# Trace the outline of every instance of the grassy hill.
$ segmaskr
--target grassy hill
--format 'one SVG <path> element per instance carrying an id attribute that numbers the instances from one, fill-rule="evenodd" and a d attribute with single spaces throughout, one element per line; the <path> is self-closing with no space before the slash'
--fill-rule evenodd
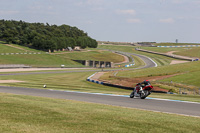
<path id="1" fill-rule="evenodd" d="M 65 132 L 72 133 L 77 132 L 82 133 L 89 132 L 87 133 L 100 132 L 109 133 L 113 132 L 117 133 L 128 132 L 146 132 L 150 133 L 161 132 L 177 132 L 175 133 L 189 132 L 198 133 L 200 120 L 199 118 L 189 117 L 178 115 L 161 113 L 141 110 L 104 105 L 89 103 L 75 101 L 69 100 L 65 100 L 46 98 L 28 96 L 16 95 L 4 94 L 0 94 L 0 113 L 1 117 L 0 124 L 0 132 L 12 132 L 19 133 L 23 132 L 32 133 L 38 132 L 53 133 L 60 133 Z"/>
<path id="2" fill-rule="evenodd" d="M 100 50 L 94 50 L 79 52 L 81 51 L 67 52 L 61 52 L 49 54 L 41 51 L 21 46 L 12 44 L 6 45 L 1 42 L 0 45 L 0 64 L 21 64 L 28 65 L 34 67 L 61 67 L 59 66 L 64 65 L 67 67 L 84 67 L 83 65 L 72 60 L 89 60 L 106 61 L 117 62 L 121 62 L 125 59 L 121 56 L 113 53 Z M 4 54 L 9 53 L 9 56 Z M 37 53 L 39 52 L 40 54 Z"/>
<path id="3" fill-rule="evenodd" d="M 152 78 L 158 76 L 163 77 L 161 76 L 171 75 L 175 75 L 164 79 L 157 79 L 153 84 L 162 88 L 170 90 L 170 89 L 174 91 L 174 92 L 178 92 L 180 88 L 193 89 L 195 88 L 197 93 L 198 93 L 198 89 L 200 86 L 199 80 L 200 80 L 199 76 L 200 72 L 200 62 L 191 62 L 182 64 L 170 65 L 169 65 L 171 61 L 175 59 L 159 55 L 146 53 L 144 52 L 137 51 L 131 46 L 124 46 L 104 45 L 100 45 L 99 48 L 101 48 L 119 50 L 126 52 L 130 52 L 145 55 L 151 58 L 157 63 L 159 67 L 155 68 L 150 68 L 146 69 L 138 70 L 121 71 L 117 74 L 117 78 L 122 77 L 124 77 L 120 80 L 123 80 L 123 78 L 132 78 L 130 79 L 138 78 L 145 79 Z M 176 54 L 194 57 L 200 57 L 200 48 L 164 48 L 146 47 L 142 47 L 142 49 L 144 49 L 153 51 L 166 53 L 172 51 L 178 51 L 173 54 Z M 113 73 L 109 73 L 103 77 L 107 80 L 116 80 L 108 77 Z M 170 82 L 172 81 L 173 83 Z"/>
<path id="4" fill-rule="evenodd" d="M 35 50 L 36 49 L 31 49 L 27 47 L 19 46 L 21 45 L 8 44 L 4 44 L 0 43 L 0 54 L 3 53 L 18 53 L 33 52 L 38 52 L 45 53 L 43 51 Z"/>

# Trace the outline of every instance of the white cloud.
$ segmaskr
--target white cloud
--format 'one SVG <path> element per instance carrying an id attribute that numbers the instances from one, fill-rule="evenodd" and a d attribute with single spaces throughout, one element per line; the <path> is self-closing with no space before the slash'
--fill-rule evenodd
<path id="1" fill-rule="evenodd" d="M 117 10 L 116 12 L 119 14 L 131 15 L 135 15 L 136 13 L 136 11 L 132 9 L 128 10 Z"/>
<path id="2" fill-rule="evenodd" d="M 160 19 L 159 22 L 164 23 L 174 23 L 175 22 L 173 18 L 168 18 L 166 19 Z"/>
<path id="3" fill-rule="evenodd" d="M 130 23 L 141 23 L 141 20 L 139 19 L 127 19 L 127 22 Z"/>

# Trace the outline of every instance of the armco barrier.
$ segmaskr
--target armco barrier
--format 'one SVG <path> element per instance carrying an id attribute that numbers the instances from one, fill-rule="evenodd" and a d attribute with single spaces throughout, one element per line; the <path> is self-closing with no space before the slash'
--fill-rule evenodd
<path id="1" fill-rule="evenodd" d="M 128 87 L 117 85 L 112 84 L 108 83 L 104 83 L 103 81 L 103 85 L 114 87 L 128 90 L 133 90 L 135 88 L 131 87 Z"/>
<path id="2" fill-rule="evenodd" d="M 125 67 L 129 67 L 134 65 L 136 64 L 128 64 L 130 65 L 125 65 Z"/>
<path id="3" fill-rule="evenodd" d="M 149 53 L 161 55 L 173 58 L 178 59 L 190 61 L 197 61 L 193 58 L 187 57 L 176 55 L 172 55 L 164 53 L 160 53 L 158 52 L 152 51 L 141 49 L 137 49 L 135 50 Z"/>
<path id="4" fill-rule="evenodd" d="M 92 79 L 87 79 L 87 81 L 92 82 L 99 84 L 103 84 L 104 83 L 100 81 L 90 80 Z"/>
<path id="5" fill-rule="evenodd" d="M 94 74 L 88 77 L 87 80 L 87 81 L 92 82 L 99 84 L 103 84 L 103 82 L 90 79 L 97 73 L 94 73 Z"/>
<path id="6" fill-rule="evenodd" d="M 182 45 L 178 46 L 156 46 L 159 47 L 166 48 L 170 48 L 183 47 L 200 47 L 200 45 Z"/>

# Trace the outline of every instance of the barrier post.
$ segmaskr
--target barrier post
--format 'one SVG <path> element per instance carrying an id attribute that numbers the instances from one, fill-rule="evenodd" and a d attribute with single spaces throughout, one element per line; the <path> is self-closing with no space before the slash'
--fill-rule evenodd
<path id="1" fill-rule="evenodd" d="M 200 87 L 199 89 L 199 96 L 200 94 Z"/>
<path id="2" fill-rule="evenodd" d="M 179 88 L 179 94 L 181 94 L 181 88 Z"/>

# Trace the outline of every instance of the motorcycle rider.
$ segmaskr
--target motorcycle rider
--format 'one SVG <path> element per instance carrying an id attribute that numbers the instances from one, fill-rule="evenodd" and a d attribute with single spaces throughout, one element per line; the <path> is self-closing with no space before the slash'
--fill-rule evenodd
<path id="1" fill-rule="evenodd" d="M 148 80 L 144 80 L 143 82 L 137 84 L 135 88 L 134 88 L 132 93 L 130 94 L 130 98 L 135 98 L 133 97 L 138 96 L 139 93 L 141 97 L 141 94 L 143 94 L 147 95 L 144 93 L 143 88 L 143 87 L 151 85 L 149 81 Z M 148 92 L 147 96 L 151 93 L 149 92 Z M 150 89 L 151 90 L 153 86 L 151 86 Z M 142 99 L 146 98 L 146 96 L 143 98 L 140 99 Z"/>
<path id="2" fill-rule="evenodd" d="M 142 82 L 141 83 L 140 91 L 142 91 L 142 88 L 146 86 L 151 85 L 149 81 L 147 80 L 145 80 Z"/>
<path id="3" fill-rule="evenodd" d="M 145 80 L 140 84 L 144 84 L 145 86 L 150 85 L 150 81 L 146 80 Z"/>

